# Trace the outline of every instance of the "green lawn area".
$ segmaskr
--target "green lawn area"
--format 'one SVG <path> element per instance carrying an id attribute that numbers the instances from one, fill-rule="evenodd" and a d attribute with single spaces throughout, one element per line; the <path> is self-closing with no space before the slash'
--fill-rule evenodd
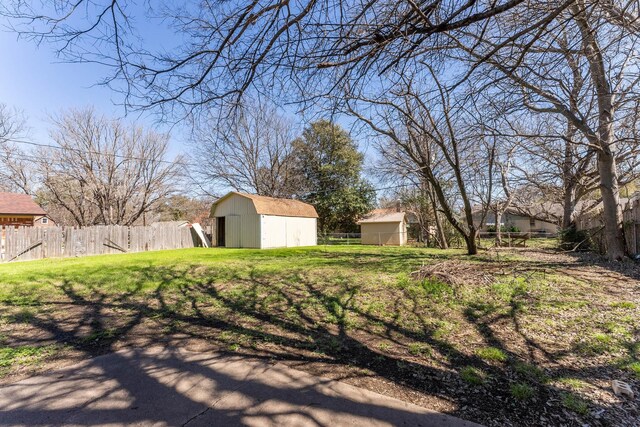
<path id="1" fill-rule="evenodd" d="M 310 372 L 335 378 L 488 425 L 537 425 L 543 412 L 548 420 L 620 424 L 626 416 L 638 416 L 637 408 L 609 393 L 609 379 L 623 379 L 638 389 L 640 377 L 640 313 L 636 272 L 593 263 L 593 258 L 550 253 L 547 249 L 489 252 L 470 258 L 459 250 L 341 245 L 277 250 L 196 249 L 0 264 L 0 377 L 7 382 L 82 358 L 115 350 L 123 346 L 144 346 L 162 342 L 279 360 Z M 416 279 L 411 272 L 436 264 L 461 279 L 453 282 L 432 277 Z"/>

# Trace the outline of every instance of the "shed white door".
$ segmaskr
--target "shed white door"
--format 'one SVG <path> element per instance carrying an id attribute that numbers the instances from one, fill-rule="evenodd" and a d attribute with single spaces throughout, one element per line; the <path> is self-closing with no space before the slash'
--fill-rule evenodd
<path id="1" fill-rule="evenodd" d="M 309 246 L 317 244 L 316 237 L 317 233 L 316 222 L 316 218 L 289 217 L 273 216 L 262 215 L 262 248 L 275 248 L 286 247 Z"/>
<path id="2" fill-rule="evenodd" d="M 262 248 L 278 248 L 287 246 L 287 236 L 286 232 L 287 228 L 287 217 L 275 216 L 270 216 L 264 215 L 262 218 Z"/>
<path id="3" fill-rule="evenodd" d="M 231 215 L 225 217 L 225 246 L 232 248 L 237 248 L 241 247 L 241 217 L 237 215 Z"/>

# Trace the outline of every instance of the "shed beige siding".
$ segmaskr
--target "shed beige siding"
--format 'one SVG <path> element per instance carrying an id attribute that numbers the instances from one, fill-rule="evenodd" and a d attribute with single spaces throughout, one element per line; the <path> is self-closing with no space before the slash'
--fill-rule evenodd
<path id="1" fill-rule="evenodd" d="M 251 200 L 238 196 L 234 196 L 225 199 L 216 206 L 215 217 L 225 217 L 225 246 L 232 248 L 260 248 L 260 215 L 258 215 Z"/>
<path id="2" fill-rule="evenodd" d="M 361 223 L 361 243 L 367 245 L 405 245 L 407 241 L 406 222 L 379 222 L 377 223 Z"/>
<path id="3" fill-rule="evenodd" d="M 250 199 L 236 195 L 226 198 L 215 205 L 215 217 L 224 217 L 228 215 L 238 215 L 242 216 L 251 215 L 258 215 L 253 203 Z"/>

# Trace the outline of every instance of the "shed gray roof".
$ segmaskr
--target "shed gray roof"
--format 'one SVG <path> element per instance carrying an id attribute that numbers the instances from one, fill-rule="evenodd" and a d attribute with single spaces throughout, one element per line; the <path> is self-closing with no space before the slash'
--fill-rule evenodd
<path id="1" fill-rule="evenodd" d="M 398 212 L 396 209 L 390 208 L 386 209 L 376 209 L 370 212 L 357 222 L 358 224 L 375 223 L 385 223 L 400 222 L 404 221 L 406 216 L 405 212 Z"/>

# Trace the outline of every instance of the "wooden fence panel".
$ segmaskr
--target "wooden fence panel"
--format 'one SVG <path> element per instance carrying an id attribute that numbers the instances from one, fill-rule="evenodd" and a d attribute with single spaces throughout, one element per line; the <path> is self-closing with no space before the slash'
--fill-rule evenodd
<path id="1" fill-rule="evenodd" d="M 129 248 L 130 252 L 141 252 L 147 250 L 148 245 L 147 242 L 147 235 L 146 231 L 147 227 L 134 227 L 130 229 L 130 246 Z"/>
<path id="2" fill-rule="evenodd" d="M 74 238 L 72 242 L 75 249 L 75 256 L 86 256 L 93 255 L 95 251 L 93 249 L 92 244 L 92 240 L 89 239 L 88 232 L 89 228 L 76 228 L 73 234 Z M 96 234 L 97 229 L 91 230 Z"/>
<path id="3" fill-rule="evenodd" d="M 10 227 L 5 230 L 5 252 L 4 261 L 21 260 L 26 260 L 39 259 L 43 257 L 45 253 L 44 248 L 44 234 L 41 229 L 26 227 L 20 227 L 18 228 Z"/>
<path id="4" fill-rule="evenodd" d="M 148 234 L 148 238 L 149 250 L 153 251 L 160 250 L 164 249 L 163 244 L 164 241 L 162 232 L 156 232 L 158 231 L 156 227 L 149 227 Z"/>
<path id="5" fill-rule="evenodd" d="M 14 250 L 15 243 L 15 239 L 14 235 L 17 230 L 13 227 L 4 227 L 4 233 L 5 237 L 4 239 L 5 243 L 4 244 L 4 248 L 3 261 L 6 262 L 10 261 L 15 255 L 15 248 Z"/>
<path id="6" fill-rule="evenodd" d="M 43 259 L 46 255 L 45 246 L 46 244 L 44 234 L 44 229 L 39 227 L 24 227 L 25 239 L 28 243 L 27 244 L 27 252 L 24 254 L 28 256 L 28 259 Z"/>
<path id="7" fill-rule="evenodd" d="M 630 203 L 624 211 L 623 214 L 623 219 L 625 238 L 629 252 L 633 254 L 640 254 L 640 198 Z"/>
<path id="8" fill-rule="evenodd" d="M 0 247 L 0 262 L 7 262 L 13 260 L 28 260 L 55 257 L 74 257 L 91 255 L 112 254 L 158 250 L 188 248 L 202 246 L 190 227 L 177 227 L 173 225 L 143 226 L 128 227 L 112 225 L 113 226 L 96 226 L 80 228 L 76 227 L 7 227 L 2 230 L 2 243 Z"/>
<path id="9" fill-rule="evenodd" d="M 63 253 L 62 257 L 71 257 L 75 256 L 74 253 L 75 249 L 73 246 L 73 236 L 75 228 L 73 227 L 66 227 L 64 231 L 63 238 L 63 247 L 62 251 Z"/>
<path id="10" fill-rule="evenodd" d="M 64 242 L 64 232 L 63 228 L 59 227 L 48 227 L 44 228 L 45 232 L 45 239 L 46 251 L 43 257 L 50 257 L 54 258 L 63 256 Z"/>
<path id="11" fill-rule="evenodd" d="M 625 241 L 627 247 L 627 251 L 631 254 L 640 254 L 640 200 L 635 200 L 627 204 L 623 209 L 623 229 Z M 601 253 L 606 252 L 605 242 L 603 236 L 603 231 L 604 225 L 600 213 L 577 220 L 577 226 L 578 230 L 583 230 L 590 233 L 596 247 Z"/>
<path id="12" fill-rule="evenodd" d="M 135 227 L 131 227 L 129 230 L 130 234 L 130 252 L 142 252 L 146 251 L 153 250 L 152 243 L 153 232 L 153 228 L 148 226 L 139 226 Z"/>
<path id="13" fill-rule="evenodd" d="M 178 229 L 182 232 L 180 237 L 181 239 L 180 248 L 187 248 L 199 246 L 203 246 L 200 244 L 202 243 L 196 244 L 196 239 L 194 235 L 193 229 L 186 227 Z"/>
<path id="14" fill-rule="evenodd" d="M 102 241 L 102 253 L 109 254 L 113 254 L 129 252 L 129 228 L 127 227 L 114 225 L 112 226 L 108 226 L 104 228 L 104 235 Z"/>
<path id="15" fill-rule="evenodd" d="M 82 256 L 83 252 L 77 239 L 76 236 L 78 229 L 74 227 L 66 227 L 64 235 L 64 240 L 63 257 L 69 257 Z"/>

